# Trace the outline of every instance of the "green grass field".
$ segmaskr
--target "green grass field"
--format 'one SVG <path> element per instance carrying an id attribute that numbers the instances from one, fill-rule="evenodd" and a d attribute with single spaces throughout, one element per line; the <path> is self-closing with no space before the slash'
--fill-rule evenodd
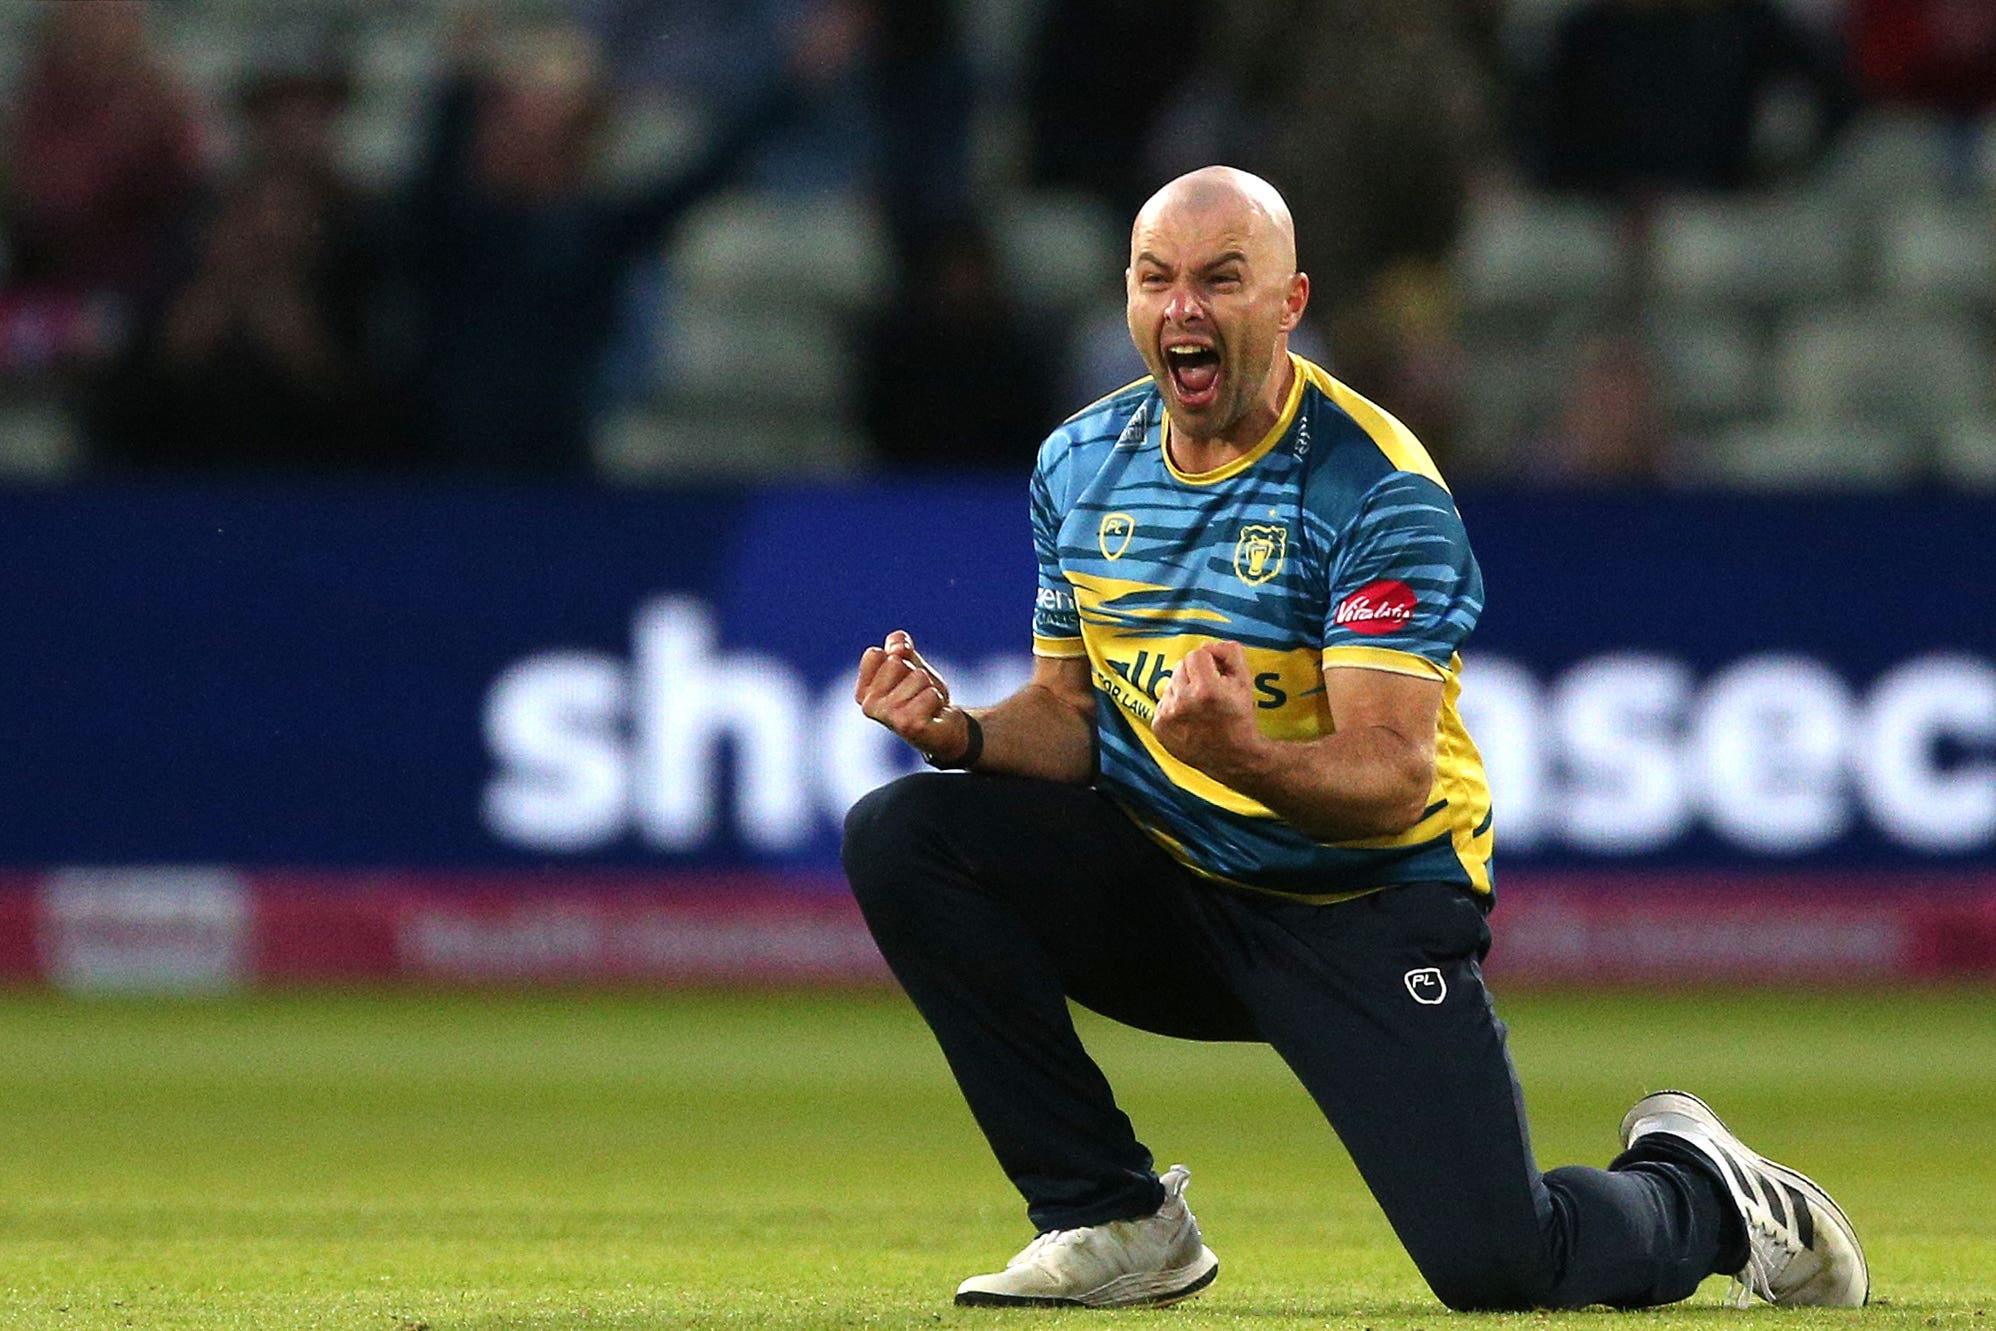
<path id="1" fill-rule="evenodd" d="M 1117 1314 L 956 1310 L 948 1299 L 959 1277 L 1000 1263 L 1029 1236 L 1017 1200 L 991 1164 L 924 1031 L 902 999 L 885 995 L 319 995 L 146 1003 L 0 994 L 0 1328 L 488 1328 L 1164 1326 L 1429 1331 L 1569 1320 L 1677 1328 L 1848 1325 L 1996 1329 L 1996 990 L 1884 994 L 1515 995 L 1505 1004 L 1544 1162 L 1605 1162 L 1628 1101 L 1663 1082 L 1700 1090 L 1752 1143 L 1815 1174 L 1853 1214 L 1874 1264 L 1874 1306 L 1864 1313 L 1721 1309 L 1716 1279 L 1692 1303 L 1654 1312 L 1470 1318 L 1446 1313 L 1425 1291 L 1312 1107 L 1265 1049 L 1184 1045 L 1087 1021 L 1084 1029 L 1160 1161 L 1193 1166 L 1192 1201 L 1224 1266 L 1215 1287 L 1180 1308 Z"/>

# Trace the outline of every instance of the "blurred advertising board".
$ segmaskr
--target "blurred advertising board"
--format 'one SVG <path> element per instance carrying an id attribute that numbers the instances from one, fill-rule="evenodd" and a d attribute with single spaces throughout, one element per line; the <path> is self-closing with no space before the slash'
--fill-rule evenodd
<path id="1" fill-rule="evenodd" d="M 351 973 L 454 979 L 690 980 L 878 976 L 837 874 L 837 826 L 851 801 L 915 761 L 850 704 L 852 664 L 891 627 L 908 628 L 967 702 L 993 701 L 1025 678 L 1033 578 L 1023 480 L 653 492 L 257 485 L 90 488 L 0 493 L 0 974 L 33 973 L 79 987 L 185 987 Z M 1996 553 L 1996 502 L 1921 495 L 1864 498 L 1548 497 L 1483 494 L 1459 497 L 1489 585 L 1484 621 L 1465 651 L 1464 708 L 1491 771 L 1497 806 L 1500 970 L 1563 976 L 1996 972 Z M 385 939 L 300 960 L 272 942 Z"/>

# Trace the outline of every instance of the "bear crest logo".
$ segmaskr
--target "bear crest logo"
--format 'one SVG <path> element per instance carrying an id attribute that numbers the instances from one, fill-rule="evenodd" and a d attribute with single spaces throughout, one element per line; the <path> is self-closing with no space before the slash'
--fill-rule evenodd
<path id="1" fill-rule="evenodd" d="M 1287 530 L 1285 526 L 1262 524 L 1248 524 L 1242 528 L 1233 553 L 1233 566 L 1237 576 L 1245 583 L 1252 586 L 1268 583 L 1280 572 L 1286 557 Z"/>

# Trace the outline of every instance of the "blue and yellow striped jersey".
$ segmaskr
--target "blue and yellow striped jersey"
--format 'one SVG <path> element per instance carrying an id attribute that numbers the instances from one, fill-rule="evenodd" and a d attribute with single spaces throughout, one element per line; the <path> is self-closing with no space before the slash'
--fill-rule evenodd
<path id="1" fill-rule="evenodd" d="M 1099 785 L 1177 858 L 1202 875 L 1247 887 L 1328 902 L 1403 881 L 1452 881 L 1484 894 L 1491 890 L 1490 804 L 1482 762 L 1457 713 L 1459 649 L 1482 611 L 1482 578 L 1451 496 L 1423 446 L 1400 422 L 1305 359 L 1292 357 L 1299 373 L 1278 422 L 1252 451 L 1221 469 L 1197 475 L 1179 471 L 1163 446 L 1168 425 L 1160 393 L 1148 378 L 1096 402 L 1063 424 L 1042 445 L 1032 483 L 1032 524 L 1040 572 L 1033 645 L 1039 656 L 1088 658 L 1098 696 Z M 1436 779 L 1425 816 L 1403 835 L 1327 844 L 1300 832 L 1257 802 L 1172 757 L 1155 741 L 1149 722 L 1164 683 L 1186 651 L 1221 638 L 1242 644 L 1253 666 L 1261 729 L 1276 739 L 1308 740 L 1332 729 L 1321 672 L 1349 665 L 1411 674 L 1443 682 Z"/>

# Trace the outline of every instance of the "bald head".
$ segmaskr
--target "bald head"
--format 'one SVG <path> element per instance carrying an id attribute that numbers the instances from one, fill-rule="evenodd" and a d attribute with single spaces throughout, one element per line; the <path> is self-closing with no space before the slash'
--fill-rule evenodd
<path id="1" fill-rule="evenodd" d="M 1203 232 L 1222 231 L 1235 234 L 1254 247 L 1258 266 L 1288 274 L 1296 271 L 1295 226 L 1287 203 L 1269 181 L 1231 166 L 1213 165 L 1182 175 L 1163 186 L 1140 208 L 1132 230 L 1132 254 L 1140 252 L 1143 237 L 1148 231 L 1189 225 Z"/>
<path id="2" fill-rule="evenodd" d="M 1234 168 L 1214 165 L 1177 178 L 1162 188 L 1140 210 L 1132 230 L 1130 266 L 1126 273 L 1127 317 L 1132 339 L 1163 395 L 1178 447 L 1207 462 L 1250 450 L 1278 419 L 1294 376 L 1286 345 L 1307 304 L 1309 280 L 1297 270 L 1293 224 L 1288 206 L 1269 182 Z"/>

